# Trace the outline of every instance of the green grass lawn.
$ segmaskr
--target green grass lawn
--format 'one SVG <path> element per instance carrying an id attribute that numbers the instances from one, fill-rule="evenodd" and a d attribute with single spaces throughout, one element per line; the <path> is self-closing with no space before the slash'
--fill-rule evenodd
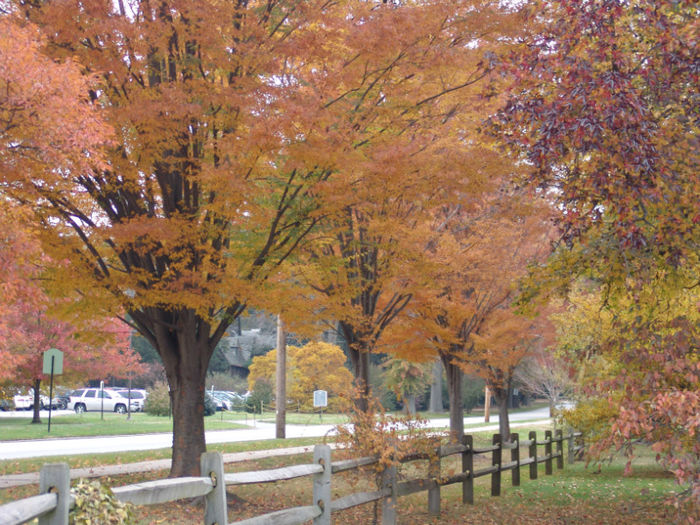
<path id="1" fill-rule="evenodd" d="M 142 412 L 131 413 L 131 420 L 126 415 L 106 412 L 102 419 L 99 412 L 90 412 L 82 414 L 53 415 L 51 422 L 51 433 L 48 432 L 48 415 L 42 412 L 42 424 L 31 424 L 32 414 L 28 411 L 25 417 L 0 418 L 0 441 L 27 439 L 35 439 L 108 435 L 123 435 L 168 432 L 172 431 L 172 420 L 167 417 L 150 416 Z M 275 413 L 252 414 L 234 411 L 230 412 L 222 411 L 210 416 L 205 417 L 205 430 L 218 430 L 242 428 L 252 425 L 254 421 L 274 423 Z M 288 412 L 285 419 L 288 424 L 313 425 L 320 424 L 341 424 L 348 421 L 347 415 L 334 413 L 315 414 Z M 423 412 L 418 415 L 424 419 L 445 419 L 445 427 L 449 426 L 448 414 Z M 538 406 L 531 406 L 520 410 L 531 410 Z"/>
<path id="2" fill-rule="evenodd" d="M 25 418 L 0 418 L 0 441 L 16 440 L 107 435 L 123 435 L 168 432 L 172 431 L 172 419 L 166 417 L 152 416 L 140 412 L 131 414 L 131 420 L 125 414 L 105 413 L 103 420 L 98 412 L 87 412 L 89 413 L 52 416 L 51 422 L 51 431 L 48 433 L 48 416 L 42 413 L 42 424 L 31 424 L 31 413 Z M 205 429 L 210 430 L 233 429 L 247 427 L 245 415 L 240 414 L 235 418 L 229 417 L 229 413 L 219 413 L 205 417 Z M 249 420 L 252 425 L 252 416 Z"/>

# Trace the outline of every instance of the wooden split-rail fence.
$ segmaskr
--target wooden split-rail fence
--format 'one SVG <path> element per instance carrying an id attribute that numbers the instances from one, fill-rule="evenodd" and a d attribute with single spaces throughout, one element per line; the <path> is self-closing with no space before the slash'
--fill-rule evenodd
<path id="1" fill-rule="evenodd" d="M 554 463 L 559 470 L 564 467 L 564 441 L 568 444 L 568 462 L 572 463 L 583 447 L 581 432 L 569 432 L 566 436 L 558 429 L 554 434 L 546 430 L 544 440 L 537 440 L 536 432 L 530 432 L 527 441 L 520 441 L 518 433 L 511 434 L 510 440 L 504 441 L 499 433 L 493 436 L 492 445 L 485 447 L 474 447 L 472 435 L 465 435 L 461 443 L 440 446 L 433 454 L 414 454 L 403 457 L 401 463 L 419 460 L 429 460 L 428 478 L 399 481 L 396 466 L 387 467 L 382 473 L 380 490 L 354 493 L 334 500 L 331 496 L 332 474 L 376 464 L 374 456 L 331 462 L 331 448 L 326 445 L 315 445 L 312 463 L 269 470 L 231 473 L 224 472 L 223 458 L 219 452 L 204 453 L 201 457 L 201 477 L 187 477 L 158 480 L 111 488 L 118 500 L 139 505 L 156 504 L 203 496 L 206 502 L 203 521 L 207 525 L 227 525 L 226 486 L 275 482 L 307 476 L 313 477 L 312 504 L 279 511 L 235 522 L 239 525 L 295 525 L 310 521 L 317 525 L 330 525 L 334 512 L 381 500 L 382 510 L 382 525 L 395 525 L 397 521 L 397 497 L 428 490 L 428 511 L 433 515 L 440 515 L 440 488 L 447 485 L 462 483 L 462 503 L 474 504 L 474 478 L 491 475 L 491 496 L 499 496 L 501 491 L 501 473 L 511 470 L 512 486 L 520 486 L 521 467 L 529 467 L 529 479 L 538 478 L 538 464 L 545 463 L 545 474 L 552 474 Z M 45 464 L 40 473 L 39 495 L 34 496 L 0 506 L 0 525 L 19 525 L 38 518 L 39 525 L 67 525 L 74 500 L 70 491 L 70 474 L 68 464 Z M 462 472 L 445 477 L 440 476 L 441 458 L 461 454 Z M 474 470 L 474 456 L 491 453 L 491 465 Z M 520 457 L 521 447 L 528 447 L 528 458 Z M 504 452 L 510 450 L 509 461 L 504 460 Z M 538 447 L 543 447 L 543 453 L 538 452 Z"/>

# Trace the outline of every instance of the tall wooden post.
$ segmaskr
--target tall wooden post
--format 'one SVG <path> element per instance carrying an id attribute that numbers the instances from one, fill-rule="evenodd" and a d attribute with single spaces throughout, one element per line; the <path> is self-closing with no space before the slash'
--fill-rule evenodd
<path id="1" fill-rule="evenodd" d="M 222 453 L 216 452 L 206 452 L 201 455 L 200 460 L 201 475 L 210 477 L 214 485 L 212 491 L 205 496 L 206 505 L 204 521 L 205 525 L 227 525 L 227 511 L 225 478 Z"/>
<path id="2" fill-rule="evenodd" d="M 276 371 L 276 438 L 283 439 L 286 437 L 285 427 L 286 421 L 286 336 L 282 319 L 280 315 L 277 316 L 277 342 Z"/>
<path id="3" fill-rule="evenodd" d="M 64 463 L 58 463 L 54 464 L 44 464 L 40 472 L 39 492 L 42 494 L 53 492 L 57 494 L 57 506 L 52 512 L 45 514 L 38 519 L 39 525 L 63 525 L 68 523 L 71 496 L 70 491 L 70 473 L 68 465 Z M 0 522 L 4 522 L 0 516 Z"/>
<path id="4" fill-rule="evenodd" d="M 487 384 L 485 387 L 484 415 L 484 422 L 487 423 L 490 421 L 490 397 L 491 399 L 490 390 Z"/>
<path id="5" fill-rule="evenodd" d="M 552 430 L 545 430 L 545 455 L 546 459 L 545 464 L 545 471 L 546 475 L 550 475 L 553 473 L 552 456 Z"/>
<path id="6" fill-rule="evenodd" d="M 462 503 L 474 504 L 473 490 L 474 486 L 473 465 L 473 435 L 466 435 L 462 437 L 462 444 L 465 446 L 465 450 L 462 454 L 462 472 L 468 472 L 469 474 L 468 478 L 463 482 L 462 493 Z"/>
<path id="7" fill-rule="evenodd" d="M 530 465 L 530 479 L 537 479 L 538 475 L 538 469 L 537 446 L 537 436 L 535 431 L 531 431 L 529 434 L 529 439 L 531 443 L 529 447 L 529 458 L 532 458 L 533 462 Z"/>
<path id="8" fill-rule="evenodd" d="M 331 489 L 331 476 L 332 472 L 331 455 L 331 448 L 327 445 L 316 445 L 314 449 L 314 463 L 321 464 L 324 468 L 323 472 L 314 475 L 313 482 L 313 504 L 317 505 L 321 508 L 322 512 L 318 517 L 314 518 L 313 525 L 329 525 L 332 523 L 331 516 L 331 504 L 332 500 Z"/>
<path id="9" fill-rule="evenodd" d="M 397 470 L 396 465 L 388 466 L 383 472 L 382 477 L 382 488 L 385 492 L 385 496 L 382 501 L 382 525 L 396 525 L 397 521 L 397 511 L 396 507 L 397 501 L 397 481 L 396 483 Z"/>
<path id="10" fill-rule="evenodd" d="M 494 434 L 492 442 L 495 448 L 492 453 L 492 466 L 497 466 L 497 470 L 491 474 L 491 496 L 500 496 L 501 488 L 501 476 L 502 454 L 502 436 L 499 434 Z"/>
<path id="11" fill-rule="evenodd" d="M 516 463 L 516 466 L 512 470 L 512 486 L 520 486 L 520 454 L 519 433 L 512 433 L 510 441 L 513 446 L 511 450 L 511 461 Z"/>
<path id="12" fill-rule="evenodd" d="M 438 447 L 438 451 L 435 456 L 430 458 L 429 463 L 429 476 L 431 481 L 435 481 L 438 483 L 436 487 L 428 489 L 428 502 L 429 514 L 433 516 L 440 516 L 440 486 L 439 484 L 441 461 Z"/>
<path id="13" fill-rule="evenodd" d="M 562 429 L 555 430 L 556 441 L 556 445 L 557 469 L 563 469 L 564 462 L 563 461 L 563 434 Z"/>

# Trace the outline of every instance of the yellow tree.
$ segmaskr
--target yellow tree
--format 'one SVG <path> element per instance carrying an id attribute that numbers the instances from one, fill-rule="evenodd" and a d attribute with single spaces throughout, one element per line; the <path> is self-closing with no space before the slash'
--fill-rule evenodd
<path id="1" fill-rule="evenodd" d="M 287 398 L 293 402 L 297 407 L 305 411 L 313 410 L 313 391 L 318 390 L 324 390 L 328 392 L 328 408 L 335 410 L 343 409 L 343 401 L 352 398 L 352 374 L 345 366 L 346 356 L 338 346 L 323 342 L 311 342 L 301 347 L 293 346 L 287 346 Z M 263 356 L 254 357 L 250 367 L 250 372 L 248 378 L 249 388 L 252 390 L 258 380 L 264 380 L 274 387 L 276 380 L 276 356 L 277 350 L 273 349 Z"/>

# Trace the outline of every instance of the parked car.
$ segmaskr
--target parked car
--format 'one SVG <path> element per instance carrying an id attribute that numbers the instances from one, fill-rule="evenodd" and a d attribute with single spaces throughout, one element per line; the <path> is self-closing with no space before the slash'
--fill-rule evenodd
<path id="1" fill-rule="evenodd" d="M 20 394 L 15 395 L 13 399 L 15 410 L 32 410 L 34 407 L 34 393 L 32 388 L 26 395 Z M 48 407 L 49 403 L 49 397 L 42 394 L 40 394 L 40 408 Z"/>
<path id="2" fill-rule="evenodd" d="M 143 411 L 147 394 L 146 390 L 138 389 L 121 389 L 116 391 L 123 397 L 131 400 L 131 411 Z"/>
<path id="3" fill-rule="evenodd" d="M 78 413 L 82 413 L 86 411 L 99 411 L 103 409 L 106 411 L 121 413 L 126 413 L 129 401 L 128 397 L 123 397 L 118 391 L 107 389 L 93 388 L 77 389 L 71 392 L 68 408 Z M 132 410 L 134 405 L 134 400 L 132 400 Z"/>
<path id="4" fill-rule="evenodd" d="M 235 392 L 229 391 L 221 391 L 220 393 L 225 396 L 231 402 L 227 410 L 243 410 L 245 407 L 245 398 L 241 395 Z"/>
<path id="5" fill-rule="evenodd" d="M 208 416 L 212 415 L 216 412 L 217 408 L 216 406 L 216 402 L 213 397 L 209 391 L 205 391 L 204 402 L 204 416 Z"/>

